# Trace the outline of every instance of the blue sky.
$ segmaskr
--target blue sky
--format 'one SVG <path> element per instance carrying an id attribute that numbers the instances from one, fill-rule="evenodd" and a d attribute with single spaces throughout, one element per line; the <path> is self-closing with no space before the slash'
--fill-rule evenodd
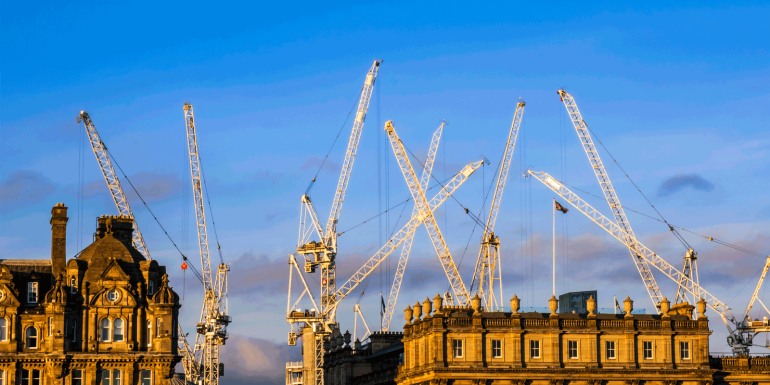
<path id="1" fill-rule="evenodd" d="M 283 319 L 288 272 L 285 258 L 295 247 L 300 198 L 355 102 L 366 72 L 375 57 L 383 60 L 338 229 L 346 230 L 378 213 L 378 194 L 395 205 L 410 196 L 381 129 L 391 119 L 402 139 L 419 156 L 425 156 L 432 132 L 445 118 L 448 124 L 434 173 L 441 179 L 484 155 L 493 163 L 474 175 L 457 194 L 457 199 L 478 214 L 503 147 L 518 97 L 528 102 L 497 229 L 503 244 L 505 297 L 517 293 L 525 306 L 544 306 L 550 294 L 551 191 L 519 177 L 527 167 L 548 172 L 591 194 L 602 194 L 555 91 L 562 86 L 574 96 L 589 125 L 636 184 L 670 223 L 765 254 L 770 252 L 768 185 L 770 45 L 765 26 L 770 6 L 746 2 L 694 2 L 675 5 L 532 3 L 470 5 L 461 3 L 228 3 L 54 2 L 33 4 L 4 2 L 0 15 L 2 87 L 0 91 L 0 250 L 4 258 L 49 258 L 49 207 L 60 201 L 70 207 L 68 255 L 89 243 L 96 216 L 116 212 L 76 117 L 80 110 L 88 111 L 108 148 L 184 252 L 197 256 L 182 105 L 188 101 L 194 104 L 202 158 L 224 257 L 234 265 L 231 277 L 232 341 L 227 347 L 230 383 L 281 382 L 283 360 L 297 353 L 284 345 L 288 328 Z M 610 307 L 613 296 L 634 298 L 638 307 L 652 307 L 625 249 L 574 209 L 559 221 L 558 291 L 598 289 L 600 307 Z M 749 297 L 764 260 L 682 232 L 698 253 L 701 284 L 740 313 Z M 168 266 L 174 288 L 185 294 L 184 321 L 191 329 L 197 317 L 200 289 L 189 275 L 182 284 L 179 255 L 134 194 L 128 194 L 153 256 Z M 419 229 L 398 308 L 446 289 L 446 281 L 425 232 Z M 478 250 L 478 230 L 457 204 L 449 201 L 438 217 L 464 278 Z M 376 219 L 340 237 L 340 279 L 345 279 L 378 248 L 380 225 Z M 662 224 L 631 212 L 628 216 L 639 239 L 674 265 L 680 266 L 683 248 Z M 321 218 L 328 212 L 350 128 L 349 120 L 311 192 Z M 655 212 L 606 154 L 602 153 L 623 204 L 646 214 Z M 373 275 L 361 304 L 370 324 L 377 324 L 379 292 L 388 290 L 387 266 Z M 726 351 L 720 320 L 712 313 L 712 351 Z M 343 329 L 352 328 L 354 295 L 338 310 Z M 658 273 L 663 293 L 674 297 L 675 286 Z M 608 215 L 606 203 L 584 194 L 586 200 Z M 396 209 L 389 218 L 391 228 L 405 222 Z M 382 189 L 378 188 L 377 165 L 390 172 L 381 176 Z"/>

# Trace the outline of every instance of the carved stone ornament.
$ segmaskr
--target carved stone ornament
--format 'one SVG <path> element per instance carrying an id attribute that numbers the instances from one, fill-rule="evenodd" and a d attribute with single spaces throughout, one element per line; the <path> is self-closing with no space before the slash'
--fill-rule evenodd
<path id="1" fill-rule="evenodd" d="M 551 299 L 549 299 L 549 311 L 550 309 L 552 315 L 555 315 L 557 310 L 558 310 L 558 299 L 554 296 L 556 295 L 552 295 Z"/>
<path id="2" fill-rule="evenodd" d="M 670 379 L 668 380 L 663 380 L 663 384 L 666 385 L 677 385 L 678 381 L 676 380 Z M 664 298 L 665 300 L 665 297 Z"/>
<path id="3" fill-rule="evenodd" d="M 423 312 L 426 317 L 431 315 L 432 310 L 432 304 L 429 298 L 427 296 L 426 298 L 423 302 Z"/>
<path id="4" fill-rule="evenodd" d="M 524 379 L 515 379 L 511 381 L 512 385 L 526 385 L 526 380 Z"/>
<path id="5" fill-rule="evenodd" d="M 433 301 L 434 305 L 433 306 L 436 313 L 441 312 L 443 307 L 443 298 L 437 293 L 436 297 L 434 297 Z"/>
<path id="6" fill-rule="evenodd" d="M 602 384 L 602 380 L 596 379 L 590 379 L 588 380 L 587 381 L 588 385 L 600 385 Z"/>
<path id="7" fill-rule="evenodd" d="M 630 380 L 625 380 L 625 384 L 628 385 L 638 385 L 640 384 L 640 380 L 636 379 L 628 379 Z M 625 301 L 624 302 L 625 304 Z"/>
<path id="8" fill-rule="evenodd" d="M 549 382 L 550 385 L 564 385 L 565 381 L 566 380 L 560 379 L 550 379 Z"/>
<path id="9" fill-rule="evenodd" d="M 713 381 L 711 380 L 700 380 L 699 383 L 699 385 L 713 385 Z"/>
<path id="10" fill-rule="evenodd" d="M 588 311 L 590 315 L 594 315 L 596 310 L 596 301 L 593 297 L 591 295 L 587 301 L 587 311 Z"/>
<path id="11" fill-rule="evenodd" d="M 514 293 L 514 295 L 510 300 L 511 309 L 513 314 L 518 314 L 518 310 L 520 309 L 520 299 Z"/>
<path id="12" fill-rule="evenodd" d="M 624 303 L 624 310 L 626 315 L 630 315 L 633 310 L 633 299 L 632 301 L 628 295 L 625 301 L 624 299 L 623 305 Z"/>
<path id="13" fill-rule="evenodd" d="M 414 311 L 415 320 L 419 320 L 422 314 L 422 307 L 418 300 L 415 304 L 413 309 Z"/>
<path id="14" fill-rule="evenodd" d="M 477 293 L 475 294 L 473 298 L 471 300 L 471 307 L 474 311 L 474 315 L 480 313 L 481 307 L 481 300 Z"/>
<path id="15" fill-rule="evenodd" d="M 407 323 L 407 324 L 411 324 L 411 322 L 413 318 L 413 312 L 412 308 L 408 305 L 406 309 L 404 311 L 405 315 L 405 319 Z"/>
<path id="16" fill-rule="evenodd" d="M 662 314 L 667 316 L 670 309 L 670 302 L 664 295 L 664 299 L 660 302 L 661 310 Z"/>
<path id="17" fill-rule="evenodd" d="M 699 298 L 701 299 L 697 302 L 697 308 L 699 316 L 705 316 L 705 312 L 707 307 L 707 305 L 703 298 Z"/>

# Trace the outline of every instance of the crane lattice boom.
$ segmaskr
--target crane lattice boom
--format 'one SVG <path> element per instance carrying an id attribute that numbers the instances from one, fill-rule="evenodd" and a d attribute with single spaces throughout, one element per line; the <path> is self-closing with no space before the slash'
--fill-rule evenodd
<path id="1" fill-rule="evenodd" d="M 101 139 L 88 113 L 82 110 L 78 118 L 78 122 L 83 122 L 93 151 L 114 201 L 120 214 L 134 219 L 132 241 L 135 248 L 148 260 L 152 259 L 142 235 L 121 185 L 120 181 L 114 169 L 109 155 L 106 146 Z"/>
<path id="2" fill-rule="evenodd" d="M 470 303 L 470 298 L 463 282 L 458 272 L 448 248 L 433 215 L 423 190 L 420 186 L 402 143 L 394 129 L 391 121 L 387 121 L 385 128 L 387 133 L 397 161 L 406 181 L 416 205 L 419 211 L 419 215 L 423 221 L 446 274 L 449 280 L 453 293 L 461 305 L 465 305 Z"/>
<path id="3" fill-rule="evenodd" d="M 478 292 L 486 309 L 502 309 L 503 304 L 502 291 L 502 281 L 500 276 L 495 277 L 495 267 L 501 268 L 499 252 L 499 237 L 494 237 L 494 229 L 508 175 L 526 102 L 518 101 L 506 145 L 489 214 L 484 230 L 482 241 L 474 272 L 471 288 L 478 282 Z M 500 283 L 500 291 L 499 298 L 495 298 L 494 289 L 495 279 Z"/>
<path id="4" fill-rule="evenodd" d="M 404 241 L 402 246 L 401 253 L 394 278 L 393 284 L 391 288 L 387 305 L 382 320 L 382 331 L 388 331 L 399 293 L 401 284 L 408 260 L 414 236 L 412 232 Z M 445 123 L 442 123 L 438 129 L 434 132 L 420 180 L 420 185 L 423 190 L 427 189 L 438 148 Z M 414 205 L 411 217 L 415 217 L 419 213 L 417 207 Z"/>
<path id="5" fill-rule="evenodd" d="M 227 328 L 232 319 L 228 316 L 227 293 L 227 274 L 230 266 L 221 262 L 217 267 L 216 275 L 212 276 L 203 199 L 202 182 L 202 173 L 198 149 L 193 110 L 193 106 L 185 102 L 184 107 L 188 149 L 189 154 L 199 247 L 201 256 L 202 275 L 204 287 L 204 299 L 200 319 L 197 328 L 196 342 L 193 350 L 196 360 L 196 364 L 200 366 L 199 378 L 205 385 L 215 385 L 219 383 L 220 371 L 219 346 L 224 344 L 228 337 Z"/>
<path id="6" fill-rule="evenodd" d="M 590 130 L 584 120 L 572 96 L 563 90 L 557 90 L 565 106 L 586 154 L 616 221 L 619 227 L 623 230 L 620 235 L 626 238 L 623 243 L 628 246 L 636 266 L 653 303 L 659 313 L 660 311 L 660 303 L 663 297 L 647 261 L 639 256 L 639 251 L 634 249 L 636 242 L 634 233 L 617 196 L 608 174 L 602 162 L 597 149 L 590 134 Z"/>

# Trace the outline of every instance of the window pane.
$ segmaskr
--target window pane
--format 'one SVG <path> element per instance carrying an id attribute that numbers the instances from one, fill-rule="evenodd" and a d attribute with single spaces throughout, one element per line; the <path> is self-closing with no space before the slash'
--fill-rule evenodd
<path id="1" fill-rule="evenodd" d="M 110 320 L 105 318 L 106 319 L 102 319 L 101 324 L 101 341 L 104 342 L 108 342 L 110 337 Z"/>
<path id="2" fill-rule="evenodd" d="M 102 385 L 111 385 L 110 377 L 110 370 L 102 370 Z"/>
<path id="3" fill-rule="evenodd" d="M 29 371 L 27 370 L 22 370 L 21 373 L 21 384 L 24 385 L 29 385 Z"/>
<path id="4" fill-rule="evenodd" d="M 142 370 L 141 373 L 141 385 L 152 385 L 152 374 L 150 370 Z"/>
<path id="5" fill-rule="evenodd" d="M 77 369 L 73 370 L 72 371 L 72 385 L 82 385 L 82 371 Z"/>
<path id="6" fill-rule="evenodd" d="M 27 338 L 26 344 L 27 348 L 37 348 L 37 329 L 34 327 L 28 327 L 26 333 L 26 340 Z"/>
<path id="7" fill-rule="evenodd" d="M 7 325 L 8 321 L 4 318 L 0 318 L 0 341 L 6 341 L 7 339 Z M 3 385 L 1 381 L 0 385 Z"/>
<path id="8" fill-rule="evenodd" d="M 115 320 L 114 321 L 114 326 L 113 331 L 114 329 L 113 341 L 118 342 L 123 341 L 123 327 L 124 321 L 121 319 L 117 319 Z"/>
<path id="9" fill-rule="evenodd" d="M 117 369 L 113 370 L 113 385 L 121 385 L 121 371 Z"/>
<path id="10" fill-rule="evenodd" d="M 38 370 L 32 370 L 32 385 L 40 385 L 40 371 Z"/>

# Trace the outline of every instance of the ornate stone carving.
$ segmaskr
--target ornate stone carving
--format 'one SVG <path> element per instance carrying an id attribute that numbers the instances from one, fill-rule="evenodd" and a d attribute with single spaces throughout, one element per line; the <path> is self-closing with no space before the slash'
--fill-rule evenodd
<path id="1" fill-rule="evenodd" d="M 596 310 L 596 301 L 593 297 L 591 295 L 587 301 L 587 311 L 588 311 L 590 315 L 594 315 Z"/>
<path id="2" fill-rule="evenodd" d="M 556 295 L 552 295 L 551 299 L 549 299 L 549 310 L 551 311 L 551 315 L 555 315 L 557 310 L 558 310 L 558 299 L 554 296 Z"/>
<path id="3" fill-rule="evenodd" d="M 623 305 L 624 303 L 624 310 L 626 315 L 630 315 L 633 310 L 633 299 L 632 301 L 628 295 L 625 301 L 624 299 Z"/>
<path id="4" fill-rule="evenodd" d="M 414 306 L 413 310 L 414 310 L 415 321 L 419 320 L 422 314 L 422 307 L 418 300 Z"/>
<path id="5" fill-rule="evenodd" d="M 407 325 L 411 325 L 411 322 L 413 318 L 413 311 L 411 307 L 411 306 L 408 305 L 406 309 L 404 310 L 405 314 L 405 319 L 407 323 Z"/>
<path id="6" fill-rule="evenodd" d="M 423 303 L 423 312 L 426 317 L 429 316 L 430 316 L 432 309 L 432 305 L 430 300 L 427 296 L 425 300 Z"/>
<path id="7" fill-rule="evenodd" d="M 602 380 L 596 379 L 590 379 L 588 380 L 587 381 L 588 385 L 600 385 L 602 384 Z"/>
<path id="8" fill-rule="evenodd" d="M 669 379 L 670 380 L 665 380 L 663 381 L 664 385 L 677 385 L 678 383 L 678 381 L 677 380 Z M 664 298 L 665 300 L 665 297 Z"/>
<path id="9" fill-rule="evenodd" d="M 442 311 L 443 307 L 443 298 L 437 293 L 436 298 L 435 296 L 433 300 L 434 304 L 434 308 L 435 312 L 434 314 Z"/>
<path id="10" fill-rule="evenodd" d="M 510 300 L 511 309 L 513 314 L 518 314 L 518 310 L 520 309 L 520 299 L 514 293 L 514 295 Z"/>
<path id="11" fill-rule="evenodd" d="M 701 299 L 697 302 L 697 308 L 699 316 L 699 318 L 705 316 L 705 312 L 707 307 L 707 305 L 703 298 L 699 298 Z"/>
<path id="12" fill-rule="evenodd" d="M 628 385 L 638 385 L 640 384 L 640 380 L 636 379 L 628 379 L 630 380 L 625 380 L 625 384 Z M 627 298 L 627 301 L 631 301 L 630 300 L 630 298 Z M 626 301 L 624 301 L 624 305 L 626 302 Z M 630 314 L 630 309 L 629 312 Z"/>
<path id="13" fill-rule="evenodd" d="M 565 380 L 561 379 L 550 379 L 549 382 L 550 385 L 563 385 L 565 384 Z"/>
<path id="14" fill-rule="evenodd" d="M 670 309 L 670 302 L 664 295 L 664 299 L 660 302 L 661 307 L 661 311 L 663 315 L 667 315 Z"/>
<path id="15" fill-rule="evenodd" d="M 476 314 L 480 314 L 481 312 L 481 300 L 477 293 L 475 294 L 473 298 L 471 300 L 471 307 L 474 311 L 474 315 Z"/>

